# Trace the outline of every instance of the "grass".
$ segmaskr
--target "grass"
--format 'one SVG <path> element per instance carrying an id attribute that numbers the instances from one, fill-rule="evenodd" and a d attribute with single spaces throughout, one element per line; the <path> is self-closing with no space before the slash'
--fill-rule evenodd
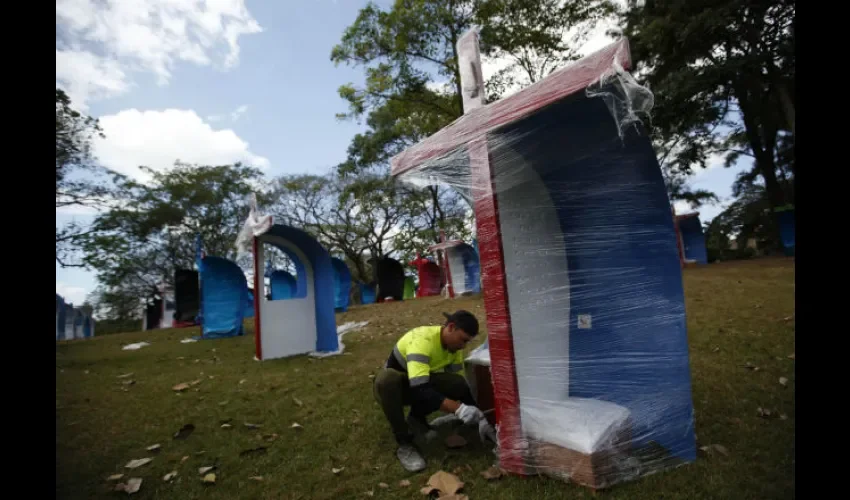
<path id="1" fill-rule="evenodd" d="M 470 499 L 565 498 L 592 498 L 591 491 L 551 479 L 507 477 L 491 483 L 478 476 L 493 460 L 474 436 L 466 448 L 448 451 L 439 442 L 425 449 L 429 468 L 416 476 L 405 473 L 396 462 L 392 437 L 372 394 L 370 375 L 382 364 L 396 339 L 411 327 L 438 322 L 444 309 L 467 308 L 483 318 L 484 308 L 480 298 L 463 298 L 451 302 L 436 298 L 353 308 L 337 317 L 337 322 L 370 320 L 369 326 L 344 338 L 348 354 L 315 361 L 305 356 L 259 363 L 253 360 L 253 331 L 240 338 L 182 344 L 178 340 L 198 333 L 197 329 L 128 333 L 56 344 L 56 498 L 117 497 L 106 477 L 119 473 L 145 480 L 135 498 L 204 499 L 258 498 L 301 499 L 367 498 L 366 492 L 374 492 L 374 498 L 424 498 L 418 491 L 433 472 L 469 464 L 472 469 L 459 473 Z M 794 360 L 787 357 L 794 352 L 794 262 L 789 259 L 767 259 L 717 264 L 685 271 L 685 280 L 693 388 L 698 445 L 722 444 L 729 454 L 704 454 L 694 463 L 617 486 L 600 494 L 613 499 L 757 499 L 794 497 L 795 389 Z M 216 464 L 217 484 L 202 485 L 197 468 Z M 123 468 L 131 459 L 154 456 L 152 463 L 132 471 Z M 171 435 L 190 422 L 196 430 L 185 440 L 174 440 Z M 137 351 L 122 351 L 122 345 L 143 340 L 152 344 Z M 174 393 L 174 384 L 202 380 L 183 394 Z M 760 418 L 758 406 L 788 418 Z M 240 457 L 240 452 L 265 446 L 266 453 Z M 179 475 L 168 484 L 161 477 L 174 470 Z M 146 447 L 161 443 L 161 452 L 151 454 Z M 411 487 L 398 486 L 401 479 L 411 480 Z M 257 429 L 246 428 L 245 422 L 263 425 Z M 759 367 L 757 371 L 743 367 L 747 362 Z M 300 431 L 291 428 L 293 421 L 304 426 Z M 788 378 L 787 386 L 780 385 L 779 376 Z M 225 420 L 234 427 L 222 430 Z M 330 469 L 343 467 L 337 476 Z"/>

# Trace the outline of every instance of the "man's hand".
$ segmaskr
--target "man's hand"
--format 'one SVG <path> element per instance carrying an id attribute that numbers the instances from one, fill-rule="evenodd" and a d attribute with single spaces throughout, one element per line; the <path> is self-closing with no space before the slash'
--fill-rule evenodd
<path id="1" fill-rule="evenodd" d="M 484 418 L 483 412 L 475 406 L 470 406 L 465 404 L 461 404 L 455 412 L 455 415 L 466 424 L 472 424 L 477 423 Z"/>
<path id="2" fill-rule="evenodd" d="M 479 422 L 479 436 L 482 443 L 486 442 L 488 440 L 494 443 L 498 443 L 498 440 L 496 432 L 492 425 L 485 419 L 487 418 L 482 418 Z"/>

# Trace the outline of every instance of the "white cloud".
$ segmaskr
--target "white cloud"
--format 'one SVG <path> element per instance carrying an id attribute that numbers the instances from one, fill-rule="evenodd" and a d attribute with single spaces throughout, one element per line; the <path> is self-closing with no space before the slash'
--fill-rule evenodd
<path id="1" fill-rule="evenodd" d="M 67 303 L 71 303 L 76 306 L 82 305 L 86 298 L 87 294 L 86 290 L 81 287 L 69 285 L 63 282 L 56 281 L 56 293 L 63 297 L 64 301 Z"/>
<path id="2" fill-rule="evenodd" d="M 108 97 L 128 90 L 126 71 L 140 71 L 154 74 L 159 84 L 164 85 L 169 82 L 174 66 L 179 62 L 216 66 L 226 70 L 238 64 L 240 50 L 238 42 L 240 36 L 262 32 L 262 28 L 249 12 L 243 0 L 56 0 L 57 42 L 57 81 L 76 97 L 75 103 L 83 108 L 88 100 Z M 93 67 L 96 71 L 84 71 Z"/>
<path id="3" fill-rule="evenodd" d="M 269 160 L 250 151 L 248 143 L 242 139 L 231 129 L 215 129 L 192 110 L 168 109 L 161 111 L 141 111 L 129 108 L 116 114 L 99 117 L 106 139 L 97 138 L 94 143 L 95 154 L 102 165 L 145 181 L 145 177 L 137 167 L 143 165 L 159 171 L 170 168 L 178 158 L 182 162 L 214 165 L 240 162 L 261 168 L 269 167 Z"/>
<path id="4" fill-rule="evenodd" d="M 245 105 L 241 105 L 235 110 L 231 113 L 231 120 L 235 122 L 236 121 L 243 115 L 247 112 L 249 106 Z"/>

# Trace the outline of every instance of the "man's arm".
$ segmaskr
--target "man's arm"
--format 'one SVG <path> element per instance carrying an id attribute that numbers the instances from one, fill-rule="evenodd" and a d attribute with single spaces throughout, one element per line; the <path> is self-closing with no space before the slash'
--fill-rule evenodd
<path id="1" fill-rule="evenodd" d="M 439 409 L 445 412 L 455 413 L 462 403 L 450 399 L 441 394 L 430 382 L 430 364 L 429 345 L 425 342 L 417 342 L 410 346 L 407 355 L 407 371 L 413 398 L 422 402 L 429 413 Z"/>

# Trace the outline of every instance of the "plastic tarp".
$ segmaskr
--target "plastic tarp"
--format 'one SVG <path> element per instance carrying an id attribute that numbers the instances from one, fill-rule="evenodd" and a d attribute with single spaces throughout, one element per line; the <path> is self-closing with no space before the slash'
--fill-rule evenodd
<path id="1" fill-rule="evenodd" d="M 203 257 L 201 284 L 201 288 L 203 311 L 202 337 L 206 339 L 224 338 L 243 335 L 243 317 L 248 291 L 246 279 L 243 271 L 236 263 L 224 258 L 212 256 Z"/>
<path id="2" fill-rule="evenodd" d="M 352 278 L 350 270 L 343 260 L 333 257 L 331 260 L 334 270 L 334 294 L 335 300 L 334 305 L 336 311 L 343 312 L 347 310 L 349 304 Z"/>
<path id="3" fill-rule="evenodd" d="M 253 318 L 255 314 L 255 306 L 254 301 L 255 299 L 253 291 L 249 287 L 247 291 L 247 296 L 243 316 L 246 318 Z"/>
<path id="4" fill-rule="evenodd" d="M 795 256 L 795 210 L 792 208 L 779 211 L 778 215 L 779 229 L 784 251 L 787 256 Z"/>
<path id="5" fill-rule="evenodd" d="M 419 287 L 417 293 L 417 297 L 435 296 L 440 295 L 442 287 L 442 279 L 439 266 L 434 262 L 427 258 L 417 256 L 415 260 L 411 261 L 410 265 L 415 267 L 418 271 L 419 283 Z"/>
<path id="6" fill-rule="evenodd" d="M 375 261 L 375 259 L 370 260 L 374 266 L 374 272 L 377 285 L 377 301 L 382 302 L 388 298 L 397 301 L 403 300 L 405 274 L 403 267 L 398 261 L 390 257 L 383 256 Z"/>
<path id="7" fill-rule="evenodd" d="M 705 236 L 698 214 L 685 214 L 677 217 L 677 221 L 682 239 L 684 254 L 686 261 L 692 261 L 701 264 L 708 264 Z"/>
<path id="8" fill-rule="evenodd" d="M 361 304 L 365 305 L 368 304 L 372 304 L 376 302 L 376 294 L 375 285 L 371 284 L 358 283 L 361 299 Z"/>
<path id="9" fill-rule="evenodd" d="M 676 231 L 661 170 L 644 124 L 653 105 L 653 95 L 627 73 L 631 60 L 627 40 L 623 38 L 502 100 L 474 109 L 443 129 L 391 159 L 392 175 L 413 186 L 448 185 L 465 197 L 474 208 L 498 434 L 499 466 L 514 474 L 546 474 L 598 489 L 697 459 L 683 287 Z M 461 61 L 468 61 L 478 49 L 467 33 L 458 44 Z"/>

